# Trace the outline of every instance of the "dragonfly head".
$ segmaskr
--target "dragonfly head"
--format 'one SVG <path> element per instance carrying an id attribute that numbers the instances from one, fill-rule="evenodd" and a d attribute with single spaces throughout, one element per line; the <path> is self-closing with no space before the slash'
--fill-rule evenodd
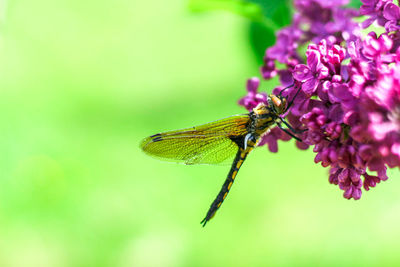
<path id="1" fill-rule="evenodd" d="M 280 115 L 286 112 L 286 106 L 287 102 L 286 98 L 280 95 L 274 95 L 272 94 L 267 97 L 268 104 L 270 108 L 274 112 L 278 115 Z"/>

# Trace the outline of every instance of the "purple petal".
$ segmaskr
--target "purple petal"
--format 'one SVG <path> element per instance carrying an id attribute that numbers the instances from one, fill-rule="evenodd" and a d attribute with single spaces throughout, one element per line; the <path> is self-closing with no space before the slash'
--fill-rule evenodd
<path id="1" fill-rule="evenodd" d="M 321 64 L 320 63 L 318 67 L 317 65 L 318 73 L 318 79 L 322 79 L 326 78 L 329 74 L 329 70 L 325 65 Z"/>
<path id="2" fill-rule="evenodd" d="M 396 5 L 392 3 L 387 3 L 385 6 L 383 11 L 383 15 L 386 19 L 391 20 L 398 20 L 400 17 L 400 8 Z"/>
<path id="3" fill-rule="evenodd" d="M 308 95 L 312 95 L 315 91 L 319 83 L 319 80 L 315 78 L 311 78 L 302 84 L 302 88 L 303 92 L 307 94 Z"/>
<path id="4" fill-rule="evenodd" d="M 278 70 L 278 74 L 280 79 L 279 79 L 282 85 L 286 87 L 287 86 L 292 85 L 294 82 L 293 78 L 294 78 L 292 71 L 288 70 Z"/>
<path id="5" fill-rule="evenodd" d="M 387 21 L 384 25 L 384 26 L 387 32 L 396 31 L 398 31 L 400 28 L 400 27 L 397 22 L 398 21 L 391 20 Z"/>
<path id="6" fill-rule="evenodd" d="M 333 121 L 339 123 L 343 122 L 343 110 L 340 104 L 335 104 L 331 106 L 329 110 L 329 118 Z"/>
<path id="7" fill-rule="evenodd" d="M 381 171 L 382 169 L 386 169 L 386 168 L 382 159 L 380 158 L 374 157 L 376 158 L 372 158 L 368 163 L 368 166 L 371 171 Z"/>
<path id="8" fill-rule="evenodd" d="M 312 72 L 316 72 L 317 68 L 320 64 L 320 53 L 314 50 L 308 50 L 307 57 L 307 64 Z"/>
<path id="9" fill-rule="evenodd" d="M 308 149 L 309 147 L 309 145 L 304 142 L 302 142 L 296 141 L 296 145 L 299 149 L 304 150 Z"/>
<path id="10" fill-rule="evenodd" d="M 345 113 L 347 114 L 345 114 L 343 119 L 344 123 L 350 126 L 351 126 L 355 125 L 358 121 L 358 113 L 354 112 L 356 111 L 351 110 L 347 112 Z"/>
<path id="11" fill-rule="evenodd" d="M 362 192 L 359 188 L 355 188 L 353 191 L 352 196 L 354 200 L 359 200 L 361 198 Z"/>
<path id="12" fill-rule="evenodd" d="M 352 197 L 353 191 L 353 187 L 349 187 L 343 194 L 344 198 L 349 199 L 353 198 Z"/>
<path id="13" fill-rule="evenodd" d="M 339 99 L 343 101 L 347 101 L 353 99 L 353 95 L 349 92 L 349 87 L 346 85 L 335 83 L 334 83 L 330 92 L 334 97 Z"/>
<path id="14" fill-rule="evenodd" d="M 371 16 L 371 17 L 362 22 L 361 24 L 363 29 L 367 28 L 376 20 L 376 16 Z M 362 11 L 361 14 L 363 14 Z"/>
<path id="15" fill-rule="evenodd" d="M 389 51 L 392 47 L 393 43 L 393 40 L 386 34 L 381 34 L 381 35 L 378 39 L 379 43 L 380 41 L 381 47 L 383 47 L 385 51 Z M 398 10 L 400 9 L 396 6 L 398 9 Z M 400 17 L 398 18 L 399 20 L 400 18 Z"/>
<path id="16" fill-rule="evenodd" d="M 398 143 L 396 143 L 392 145 L 391 150 L 392 153 L 397 156 L 400 157 L 400 144 Z"/>
<path id="17" fill-rule="evenodd" d="M 293 78 L 298 81 L 303 82 L 304 82 L 307 80 L 312 78 L 313 77 L 311 71 L 309 67 L 303 64 L 299 64 L 295 66 L 293 73 Z"/>
<path id="18" fill-rule="evenodd" d="M 259 78 L 255 77 L 251 78 L 247 80 L 247 85 L 246 85 L 248 92 L 256 93 L 259 86 L 260 82 Z"/>

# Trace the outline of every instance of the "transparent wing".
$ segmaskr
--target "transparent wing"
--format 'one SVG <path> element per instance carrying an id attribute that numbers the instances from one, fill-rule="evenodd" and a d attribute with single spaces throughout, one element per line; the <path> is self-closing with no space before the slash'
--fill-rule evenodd
<path id="1" fill-rule="evenodd" d="M 161 133 L 145 138 L 140 145 L 144 152 L 154 157 L 164 160 L 184 163 L 185 164 L 215 164 L 226 163 L 234 158 L 238 149 L 238 145 L 230 139 L 247 134 L 247 126 L 249 122 L 249 115 L 236 115 L 195 127 Z"/>

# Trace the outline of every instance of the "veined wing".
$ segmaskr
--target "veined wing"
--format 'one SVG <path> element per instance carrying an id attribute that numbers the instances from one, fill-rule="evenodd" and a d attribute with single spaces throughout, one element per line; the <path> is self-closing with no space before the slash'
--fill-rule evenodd
<path id="1" fill-rule="evenodd" d="M 247 126 L 250 120 L 248 114 L 244 115 L 236 115 L 202 125 L 189 128 L 161 133 L 145 138 L 140 145 L 144 152 L 154 157 L 164 160 L 184 163 L 185 164 L 217 164 L 231 161 L 235 156 L 238 150 L 238 145 L 232 140 L 236 137 L 245 136 L 247 133 Z"/>

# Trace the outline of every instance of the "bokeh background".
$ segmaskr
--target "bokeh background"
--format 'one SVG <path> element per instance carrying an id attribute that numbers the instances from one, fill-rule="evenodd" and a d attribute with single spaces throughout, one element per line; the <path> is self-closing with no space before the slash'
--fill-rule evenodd
<path id="1" fill-rule="evenodd" d="M 314 152 L 297 150 L 293 142 L 281 143 L 277 154 L 270 153 L 266 147 L 259 148 L 250 155 L 240 172 L 228 198 L 216 216 L 204 229 L 200 222 L 225 179 L 229 166 L 186 166 L 158 161 L 142 153 L 138 146 L 141 139 L 156 132 L 192 126 L 246 111 L 236 103 L 245 93 L 246 78 L 259 75 L 259 50 L 273 41 L 268 37 L 264 43 L 254 41 L 260 31 L 245 17 L 222 11 L 194 12 L 185 1 L 19 0 L 1 0 L 0 8 L 0 266 L 114 266 L 347 266 L 396 266 L 400 259 L 400 182 L 398 170 L 391 170 L 389 180 L 368 192 L 358 201 L 347 201 L 337 187 L 329 184 L 327 170 L 313 162 Z M 268 93 L 273 85 L 264 83 L 263 87 Z"/>

